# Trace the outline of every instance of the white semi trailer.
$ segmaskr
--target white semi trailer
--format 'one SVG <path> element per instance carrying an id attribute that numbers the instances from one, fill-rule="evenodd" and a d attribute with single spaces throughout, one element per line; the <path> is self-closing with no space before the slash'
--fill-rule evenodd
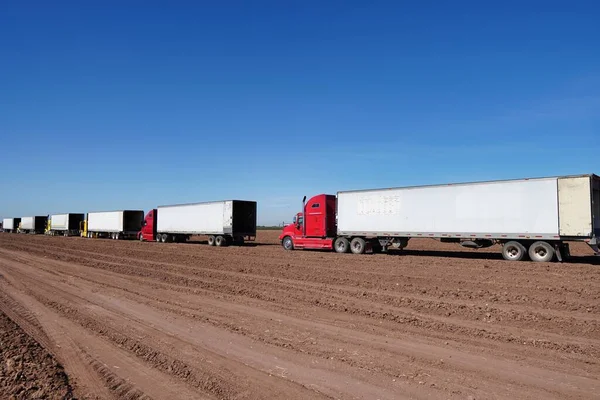
<path id="1" fill-rule="evenodd" d="M 80 231 L 81 223 L 85 218 L 85 214 L 79 213 L 69 213 L 65 214 L 54 214 L 50 216 L 49 224 L 47 234 L 54 236 L 58 235 L 69 236 L 80 236 Z"/>
<path id="2" fill-rule="evenodd" d="M 4 232 L 11 233 L 17 233 L 17 230 L 21 221 L 21 218 L 4 218 L 3 221 L 3 228 Z"/>
<path id="3" fill-rule="evenodd" d="M 87 237 L 108 237 L 112 239 L 135 239 L 140 231 L 144 217 L 144 212 L 141 210 L 123 210 L 119 211 L 95 212 L 88 212 L 84 230 Z"/>
<path id="4" fill-rule="evenodd" d="M 40 234 L 44 232 L 46 228 L 47 222 L 47 216 L 33 216 L 31 217 L 22 217 L 21 220 L 20 227 L 18 228 L 20 233 Z"/>
<path id="5" fill-rule="evenodd" d="M 257 221 L 257 205 L 256 201 L 234 200 L 218 201 L 177 205 L 161 206 L 149 211 L 145 218 L 143 227 L 140 233 L 139 239 L 144 241 L 175 242 L 186 241 L 191 235 L 208 235 L 208 245 L 224 246 L 231 244 L 242 244 L 246 240 L 254 240 L 256 235 Z"/>
<path id="6" fill-rule="evenodd" d="M 466 247 L 479 248 L 501 243 L 503 258 L 518 261 L 528 256 L 534 261 L 550 261 L 556 255 L 559 260 L 569 254 L 568 241 L 582 241 L 588 243 L 597 254 L 600 240 L 600 178 L 595 175 L 582 175 L 545 178 L 424 186 L 338 192 L 337 196 L 317 195 L 304 205 L 304 210 L 296 216 L 295 223 L 286 227 L 280 238 L 284 248 L 329 248 L 341 252 L 364 253 L 369 247 L 375 250 L 391 247 L 404 248 L 411 238 L 430 238 L 459 243 Z"/>

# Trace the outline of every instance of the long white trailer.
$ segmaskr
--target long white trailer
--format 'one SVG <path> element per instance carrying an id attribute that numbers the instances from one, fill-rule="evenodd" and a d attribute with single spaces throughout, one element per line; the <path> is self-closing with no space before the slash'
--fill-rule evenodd
<path id="1" fill-rule="evenodd" d="M 338 237 L 369 237 L 382 238 L 383 244 L 393 243 L 402 248 L 411 237 L 427 237 L 459 242 L 471 247 L 485 247 L 499 241 L 504 244 L 504 256 L 508 259 L 523 259 L 527 248 L 532 259 L 542 261 L 552 258 L 555 251 L 569 252 L 562 242 L 569 241 L 585 241 L 598 251 L 597 247 L 600 236 L 600 178 L 595 175 L 573 176 L 488 182 L 339 192 L 337 196 L 337 224 Z"/>
<path id="2" fill-rule="evenodd" d="M 46 227 L 47 221 L 47 216 L 35 216 L 31 217 L 22 217 L 19 230 L 22 233 L 44 233 Z"/>
<path id="3" fill-rule="evenodd" d="M 21 218 L 4 218 L 3 221 L 3 229 L 5 232 L 12 233 L 16 233 L 19 225 L 21 221 Z"/>
<path id="4" fill-rule="evenodd" d="M 85 214 L 79 213 L 68 213 L 66 214 L 54 214 L 50 216 L 49 229 L 47 233 L 50 235 L 61 235 L 66 236 L 75 235 L 79 235 L 81 226 L 81 222 L 85 220 Z"/>
<path id="5" fill-rule="evenodd" d="M 156 234 L 155 239 L 162 242 L 187 238 L 192 235 L 208 235 L 208 241 L 210 245 L 226 245 L 230 243 L 243 243 L 246 238 L 252 240 L 256 237 L 257 217 L 257 203 L 253 201 L 233 200 L 164 206 L 159 206 L 156 210 Z M 145 223 L 149 222 L 148 216 Z"/>
<path id="6" fill-rule="evenodd" d="M 87 214 L 86 227 L 86 235 L 89 237 L 108 237 L 115 239 L 136 238 L 141 228 L 144 215 L 143 210 L 120 210 L 122 211 L 90 212 Z"/>

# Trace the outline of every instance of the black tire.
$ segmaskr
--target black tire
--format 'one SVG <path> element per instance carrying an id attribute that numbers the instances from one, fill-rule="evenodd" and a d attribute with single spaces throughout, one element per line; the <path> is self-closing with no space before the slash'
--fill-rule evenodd
<path id="1" fill-rule="evenodd" d="M 218 247 L 223 247 L 227 246 L 227 238 L 223 236 L 219 235 L 215 237 L 215 245 Z"/>
<path id="2" fill-rule="evenodd" d="M 162 234 L 158 233 L 157 233 L 155 237 L 156 242 L 161 242 L 162 236 Z"/>
<path id="3" fill-rule="evenodd" d="M 215 245 L 215 241 L 216 239 L 214 235 L 210 235 L 209 237 L 208 235 L 208 244 L 209 246 L 213 246 Z"/>
<path id="4" fill-rule="evenodd" d="M 115 240 L 121 240 L 122 236 L 121 237 L 121 233 L 115 233 Z"/>
<path id="5" fill-rule="evenodd" d="M 502 254 L 505 260 L 512 261 L 520 261 L 524 259 L 527 252 L 526 248 L 520 243 L 516 241 L 509 241 L 503 245 L 502 250 Z"/>
<path id="6" fill-rule="evenodd" d="M 139 237 L 139 241 L 142 242 L 144 241 L 143 233 L 142 235 L 140 232 Z"/>
<path id="7" fill-rule="evenodd" d="M 294 250 L 294 246 L 292 238 L 288 236 L 285 236 L 282 241 L 282 245 L 284 249 L 289 251 Z"/>
<path id="8" fill-rule="evenodd" d="M 364 254 L 366 250 L 366 244 L 365 240 L 359 237 L 353 238 L 350 244 L 350 248 L 353 254 Z"/>
<path id="9" fill-rule="evenodd" d="M 555 251 L 552 245 L 544 241 L 537 241 L 530 246 L 528 251 L 530 259 L 535 262 L 549 262 L 553 260 L 555 253 Z"/>
<path id="10" fill-rule="evenodd" d="M 334 250 L 338 253 L 346 253 L 350 251 L 350 243 L 348 239 L 344 237 L 338 237 L 334 242 Z"/>
<path id="11" fill-rule="evenodd" d="M 166 243 L 168 239 L 168 235 L 166 234 L 162 234 L 161 237 L 161 241 L 162 243 Z"/>

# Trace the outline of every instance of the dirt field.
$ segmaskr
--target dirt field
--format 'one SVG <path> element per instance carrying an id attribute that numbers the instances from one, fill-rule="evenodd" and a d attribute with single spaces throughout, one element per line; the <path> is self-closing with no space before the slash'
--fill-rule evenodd
<path id="1" fill-rule="evenodd" d="M 355 255 L 318 252 L 286 252 L 277 244 L 277 231 L 261 232 L 256 246 L 215 248 L 196 243 L 171 244 L 0 234 L 0 309 L 62 363 L 78 398 L 118 399 L 405 399 L 553 399 L 600 398 L 600 262 L 585 245 L 573 247 L 574 260 L 566 264 L 510 263 L 502 260 L 497 250 L 469 251 L 454 245 L 414 240 L 404 254 Z"/>

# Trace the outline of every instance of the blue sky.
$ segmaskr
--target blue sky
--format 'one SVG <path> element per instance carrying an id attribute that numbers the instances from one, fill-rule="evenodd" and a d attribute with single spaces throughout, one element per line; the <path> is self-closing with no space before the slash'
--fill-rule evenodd
<path id="1" fill-rule="evenodd" d="M 261 225 L 289 221 L 305 195 L 354 189 L 583 173 L 600 173 L 600 3 L 572 1 L 437 2 L 364 1 L 143 1 L 4 1 L 0 18 L 0 145 L 2 149 L 0 217 L 131 208 L 147 210 L 157 205 L 235 198 L 258 200 Z"/>

